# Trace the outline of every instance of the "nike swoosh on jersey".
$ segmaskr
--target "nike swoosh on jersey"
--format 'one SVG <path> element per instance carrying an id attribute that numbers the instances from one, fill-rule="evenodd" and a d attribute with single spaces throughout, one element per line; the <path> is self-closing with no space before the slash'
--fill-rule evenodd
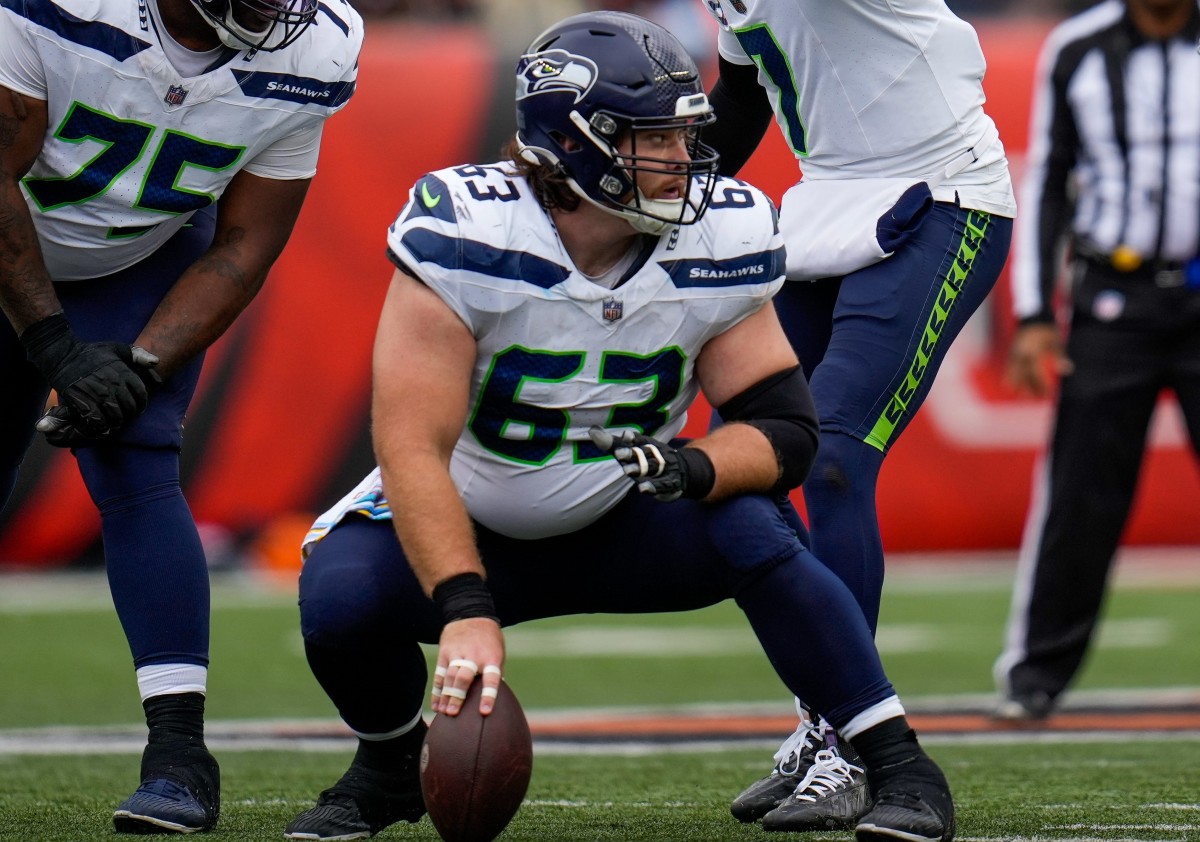
<path id="1" fill-rule="evenodd" d="M 422 184 L 421 189 L 422 200 L 426 207 L 432 209 L 439 203 L 442 197 L 440 195 L 435 197 L 430 193 L 427 184 Z"/>

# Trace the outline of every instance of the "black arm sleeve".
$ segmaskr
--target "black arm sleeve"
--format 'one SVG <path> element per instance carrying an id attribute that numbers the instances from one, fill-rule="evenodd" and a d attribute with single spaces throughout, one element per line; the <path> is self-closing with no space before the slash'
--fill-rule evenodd
<path id="1" fill-rule="evenodd" d="M 720 174 L 734 177 L 749 159 L 763 137 L 772 119 L 773 111 L 766 90 L 758 84 L 756 65 L 738 65 L 719 57 L 719 77 L 709 94 L 709 99 L 717 117 L 716 123 L 704 129 L 704 141 L 721 154 Z"/>
<path id="2" fill-rule="evenodd" d="M 1049 122 L 1047 152 L 1043 173 L 1040 202 L 1035 210 L 1037 235 L 1038 275 L 1037 279 L 1040 301 L 1039 311 L 1022 319 L 1020 324 L 1039 323 L 1055 323 L 1054 298 L 1061 250 L 1074 212 L 1074 204 L 1069 191 L 1071 173 L 1076 164 L 1080 140 L 1074 114 L 1066 91 L 1079 61 L 1069 54 L 1059 61 L 1047 82 L 1051 87 L 1051 116 Z"/>
<path id="3" fill-rule="evenodd" d="M 746 423 L 759 429 L 770 441 L 780 465 L 780 477 L 775 490 L 782 492 L 798 487 L 808 475 L 816 454 L 819 431 L 818 419 L 810 391 L 801 366 L 797 365 L 764 378 L 716 409 L 724 421 Z"/>

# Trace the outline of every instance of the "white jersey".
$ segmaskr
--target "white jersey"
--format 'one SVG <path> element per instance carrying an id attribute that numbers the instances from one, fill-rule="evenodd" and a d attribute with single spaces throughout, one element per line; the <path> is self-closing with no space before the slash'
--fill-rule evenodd
<path id="1" fill-rule="evenodd" d="M 798 158 L 805 180 L 893 177 L 930 181 L 937 200 L 954 201 L 956 191 L 963 206 L 1014 217 L 1016 207 L 1003 148 L 994 124 L 984 110 L 982 83 L 986 64 L 975 30 L 948 10 L 944 0 L 704 0 L 720 24 L 718 43 L 720 55 L 732 63 L 757 65 L 760 82 L 769 93 L 782 134 Z"/>
<path id="2" fill-rule="evenodd" d="M 229 51 L 229 59 L 199 76 L 184 77 L 171 65 L 146 0 L 5 0 L 0 6 L 0 85 L 48 103 L 48 124 L 43 151 L 22 183 L 50 275 L 56 281 L 98 277 L 126 268 L 151 254 L 185 224 L 195 211 L 216 201 L 238 170 L 276 179 L 301 179 L 313 176 L 322 121 L 345 105 L 354 90 L 363 34 L 361 17 L 343 0 L 322 3 L 316 20 L 293 45 L 279 52 Z"/>
<path id="3" fill-rule="evenodd" d="M 389 250 L 396 262 L 416 274 L 459 316 L 475 337 L 478 350 L 470 392 L 469 417 L 450 462 L 451 474 L 472 518 L 491 530 L 526 540 L 579 530 L 610 510 L 633 487 L 614 459 L 591 444 L 588 427 L 630 428 L 666 441 L 680 433 L 698 389 L 693 366 L 704 344 L 766 305 L 783 282 L 784 255 L 770 200 L 757 189 L 733 179 L 720 179 L 708 213 L 695 225 L 677 227 L 651 242 L 622 285 L 610 290 L 589 280 L 574 267 L 549 217 L 523 179 L 512 174 L 507 164 L 441 170 L 421 178 L 388 235 Z M 389 518 L 377 470 L 317 522 L 305 543 L 310 545 L 348 512 Z"/>

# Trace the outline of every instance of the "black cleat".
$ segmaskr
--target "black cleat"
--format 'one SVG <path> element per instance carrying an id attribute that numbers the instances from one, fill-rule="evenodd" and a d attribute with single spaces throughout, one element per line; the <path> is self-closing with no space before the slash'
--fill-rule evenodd
<path id="1" fill-rule="evenodd" d="M 398 821 L 417 822 L 426 812 L 415 767 L 412 775 L 389 775 L 366 766 L 356 759 L 338 782 L 320 794 L 315 806 L 295 817 L 286 827 L 284 837 L 295 840 L 319 840 L 323 842 L 335 842 L 368 838 Z"/>
<path id="2" fill-rule="evenodd" d="M 733 816 L 741 822 L 752 822 L 764 817 L 795 791 L 811 766 L 818 750 L 824 747 L 824 740 L 819 725 L 802 720 L 797 730 L 786 739 L 774 756 L 775 766 L 769 775 L 751 784 L 732 801 L 730 809 Z"/>
<path id="3" fill-rule="evenodd" d="M 112 816 L 116 833 L 140 834 L 191 833 L 210 830 L 217 824 L 220 808 L 220 780 L 218 764 L 205 747 L 167 744 L 147 745 L 142 758 L 142 783 L 132 795 L 120 804 Z"/>
<path id="4" fill-rule="evenodd" d="M 871 806 L 871 798 L 864 769 L 847 761 L 846 756 L 852 756 L 853 749 L 848 746 L 819 750 L 806 775 L 793 792 L 763 818 L 763 829 L 769 831 L 804 831 L 852 828 Z"/>
<path id="5" fill-rule="evenodd" d="M 855 829 L 858 842 L 888 842 L 893 839 L 908 842 L 950 842 L 955 836 L 955 816 L 953 802 L 948 785 L 941 771 L 929 757 L 921 757 L 910 761 L 903 773 L 891 775 L 875 794 L 875 805 L 858 823 Z"/>
<path id="6" fill-rule="evenodd" d="M 1046 719 L 1052 712 L 1055 705 L 1055 699 L 1043 691 L 1034 691 L 1027 693 L 1014 693 L 1003 699 L 993 712 L 993 718 L 1000 721 L 1015 722 L 1031 722 Z"/>

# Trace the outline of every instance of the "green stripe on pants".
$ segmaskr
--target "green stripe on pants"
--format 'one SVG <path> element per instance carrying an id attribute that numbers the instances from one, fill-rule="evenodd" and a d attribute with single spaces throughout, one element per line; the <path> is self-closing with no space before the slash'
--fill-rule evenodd
<path id="1" fill-rule="evenodd" d="M 934 306 L 927 319 L 923 336 L 902 384 L 892 395 L 884 412 L 875 423 L 865 441 L 881 451 L 886 449 L 900 421 L 908 410 L 909 403 L 920 387 L 937 346 L 943 328 L 971 271 L 975 258 L 991 220 L 990 214 L 972 209 L 966 219 L 966 228 L 955 258 L 942 282 L 941 288 Z"/>

